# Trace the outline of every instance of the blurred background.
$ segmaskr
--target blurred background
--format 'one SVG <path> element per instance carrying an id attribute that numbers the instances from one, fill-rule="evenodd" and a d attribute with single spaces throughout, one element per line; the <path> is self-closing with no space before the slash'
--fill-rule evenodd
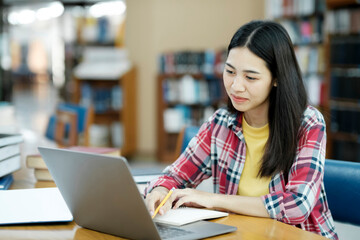
<path id="1" fill-rule="evenodd" d="M 359 142 L 360 124 L 360 6 L 356 0 L 308 0 L 304 1 L 288 0 L 255 0 L 251 1 L 229 0 L 155 0 L 79 1 L 75 0 L 49 1 L 1 0 L 0 37 L 0 132 L 20 132 L 24 136 L 27 152 L 37 152 L 36 146 L 58 144 L 49 132 L 51 128 L 51 117 L 57 114 L 60 104 L 74 104 L 92 110 L 91 120 L 85 128 L 86 133 L 75 145 L 83 145 L 119 148 L 127 158 L 166 163 L 174 161 L 176 157 L 174 153 L 181 129 L 187 125 L 199 125 L 218 108 L 225 105 L 226 99 L 222 84 L 222 72 L 228 43 L 239 26 L 253 19 L 269 19 L 280 22 L 288 31 L 292 38 L 309 96 L 309 102 L 322 111 L 326 119 L 328 142 L 327 157 L 349 161 L 360 161 Z"/>

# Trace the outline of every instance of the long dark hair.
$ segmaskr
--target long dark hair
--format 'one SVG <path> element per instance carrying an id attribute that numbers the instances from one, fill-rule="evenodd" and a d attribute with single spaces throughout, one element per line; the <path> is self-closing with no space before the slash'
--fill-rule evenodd
<path id="1" fill-rule="evenodd" d="M 295 158 L 300 130 L 301 121 L 303 113 L 307 105 L 307 96 L 301 75 L 300 69 L 298 65 L 291 40 L 285 29 L 280 24 L 269 21 L 252 21 L 239 28 L 232 38 L 228 48 L 228 54 L 234 47 L 246 47 L 253 53 L 265 61 L 272 75 L 273 83 L 277 83 L 277 87 L 273 87 L 269 96 L 269 111 L 268 115 L 269 127 L 269 137 L 266 144 L 261 166 L 259 171 L 258 176 L 263 177 L 270 177 L 282 171 L 286 179 Z M 237 111 L 233 106 L 230 99 L 228 99 L 228 107 L 230 112 L 235 112 Z"/>

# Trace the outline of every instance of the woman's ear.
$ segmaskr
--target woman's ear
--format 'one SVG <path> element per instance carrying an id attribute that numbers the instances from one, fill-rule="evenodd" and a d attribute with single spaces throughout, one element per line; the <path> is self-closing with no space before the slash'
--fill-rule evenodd
<path id="1" fill-rule="evenodd" d="M 277 79 L 275 79 L 277 78 L 273 79 L 273 86 L 276 87 L 277 87 Z"/>

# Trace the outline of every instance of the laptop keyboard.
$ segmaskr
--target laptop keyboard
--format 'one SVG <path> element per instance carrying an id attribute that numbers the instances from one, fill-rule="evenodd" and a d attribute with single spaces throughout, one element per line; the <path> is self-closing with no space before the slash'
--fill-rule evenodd
<path id="1" fill-rule="evenodd" d="M 173 238 L 180 236 L 185 236 L 183 235 L 191 234 L 192 232 L 184 230 L 179 228 L 168 226 L 157 224 L 156 225 L 156 226 L 160 234 L 162 239 L 166 239 Z"/>

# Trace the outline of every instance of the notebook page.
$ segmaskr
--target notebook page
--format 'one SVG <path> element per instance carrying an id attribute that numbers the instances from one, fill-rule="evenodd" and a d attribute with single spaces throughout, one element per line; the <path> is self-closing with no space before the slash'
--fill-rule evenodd
<path id="1" fill-rule="evenodd" d="M 0 225 L 7 224 L 33 223 L 54 222 L 67 222 L 72 221 L 73 217 L 66 204 L 58 188 L 40 188 L 38 189 L 30 189 L 8 190 L 0 191 Z"/>
<path id="2" fill-rule="evenodd" d="M 204 209 L 196 208 L 192 208 L 188 207 L 190 208 L 184 208 L 172 209 L 167 212 L 163 215 L 159 215 L 159 214 L 154 218 L 154 222 L 162 223 L 172 225 L 179 226 L 197 221 L 201 220 L 210 219 L 228 216 L 228 213 L 219 211 Z"/>

